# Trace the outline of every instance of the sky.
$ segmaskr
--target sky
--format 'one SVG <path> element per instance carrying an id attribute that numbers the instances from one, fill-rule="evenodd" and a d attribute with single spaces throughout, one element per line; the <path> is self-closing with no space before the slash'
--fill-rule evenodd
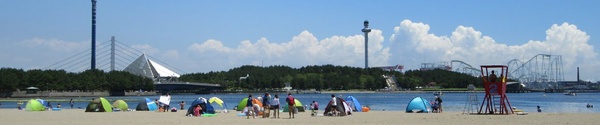
<path id="1" fill-rule="evenodd" d="M 369 67 L 403 65 L 406 71 L 420 68 L 422 63 L 438 63 L 459 60 L 474 66 L 496 64 L 508 65 L 509 61 L 515 59 L 524 62 L 539 54 L 561 55 L 565 80 L 576 80 L 577 67 L 580 67 L 581 80 L 600 81 L 600 75 L 595 73 L 600 67 L 598 51 L 595 47 L 600 46 L 600 42 L 597 37 L 600 33 L 599 1 L 587 0 L 574 1 L 554 0 L 499 0 L 485 1 L 463 0 L 440 1 L 392 0 L 335 0 L 319 1 L 315 0 L 295 1 L 265 0 L 258 1 L 224 0 L 188 0 L 172 1 L 150 0 L 98 0 L 97 5 L 96 42 L 102 43 L 110 40 L 110 36 L 115 36 L 118 41 L 127 45 L 180 70 L 180 74 L 216 71 L 224 71 L 245 65 L 267 66 L 274 65 L 283 65 L 299 68 L 304 66 L 330 64 L 343 66 L 364 67 L 364 46 L 363 21 L 368 20 L 372 31 L 368 35 Z M 47 68 L 55 63 L 90 49 L 91 43 L 91 2 L 87 0 L 67 0 L 55 1 L 33 0 L 0 0 L 0 67 L 18 68 L 27 70 Z"/>

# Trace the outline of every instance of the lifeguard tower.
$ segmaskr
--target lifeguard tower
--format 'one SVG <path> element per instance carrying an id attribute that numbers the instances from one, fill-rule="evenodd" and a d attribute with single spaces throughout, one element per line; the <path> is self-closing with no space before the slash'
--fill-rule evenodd
<path id="1" fill-rule="evenodd" d="M 478 114 L 514 114 L 507 96 L 506 95 L 506 76 L 508 76 L 508 67 L 504 65 L 482 65 L 481 68 L 482 78 L 486 94 L 481 105 L 480 109 L 478 110 Z"/>

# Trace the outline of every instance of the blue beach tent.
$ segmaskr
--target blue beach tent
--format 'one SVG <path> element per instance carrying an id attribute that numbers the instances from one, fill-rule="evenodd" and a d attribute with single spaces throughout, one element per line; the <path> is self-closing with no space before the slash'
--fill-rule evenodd
<path id="1" fill-rule="evenodd" d="M 148 98 L 144 98 L 146 99 L 140 101 L 137 106 L 136 109 L 136 111 L 154 111 L 158 110 L 158 107 L 156 103 Z"/>
<path id="2" fill-rule="evenodd" d="M 362 112 L 362 107 L 360 103 L 357 99 L 352 96 L 348 96 L 345 101 L 346 101 L 346 102 L 353 111 L 354 112 Z"/>
<path id="3" fill-rule="evenodd" d="M 409 113 L 427 113 L 430 111 L 428 110 L 431 106 L 430 104 L 426 99 L 419 97 L 415 97 L 409 102 L 406 108 L 406 112 Z"/>
<path id="4" fill-rule="evenodd" d="M 215 111 L 212 105 L 210 105 L 210 104 L 206 98 L 200 97 L 196 99 L 192 102 L 192 103 L 188 109 L 186 116 L 190 114 L 193 114 L 193 109 L 194 109 L 196 105 L 200 105 L 200 106 L 202 109 L 202 114 L 215 114 Z"/>

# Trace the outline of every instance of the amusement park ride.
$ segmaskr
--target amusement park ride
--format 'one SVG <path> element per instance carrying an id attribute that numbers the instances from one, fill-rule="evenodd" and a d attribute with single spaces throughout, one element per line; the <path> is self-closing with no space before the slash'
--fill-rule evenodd
<path id="1" fill-rule="evenodd" d="M 478 114 L 515 114 L 506 95 L 506 76 L 508 76 L 508 66 L 502 65 L 481 65 L 481 71 L 482 79 L 484 84 L 485 92 L 485 96 L 481 105 L 480 109 L 478 110 Z M 499 77 L 498 77 L 496 73 L 500 73 Z"/>

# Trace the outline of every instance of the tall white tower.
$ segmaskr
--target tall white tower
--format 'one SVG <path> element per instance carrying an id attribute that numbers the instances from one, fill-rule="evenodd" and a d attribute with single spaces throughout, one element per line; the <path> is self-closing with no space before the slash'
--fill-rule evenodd
<path id="1" fill-rule="evenodd" d="M 364 23 L 364 28 L 362 30 L 363 34 L 364 32 L 365 44 L 365 69 L 369 68 L 368 67 L 368 33 L 371 32 L 371 29 L 368 28 L 369 24 L 368 20 L 365 20 Z"/>

